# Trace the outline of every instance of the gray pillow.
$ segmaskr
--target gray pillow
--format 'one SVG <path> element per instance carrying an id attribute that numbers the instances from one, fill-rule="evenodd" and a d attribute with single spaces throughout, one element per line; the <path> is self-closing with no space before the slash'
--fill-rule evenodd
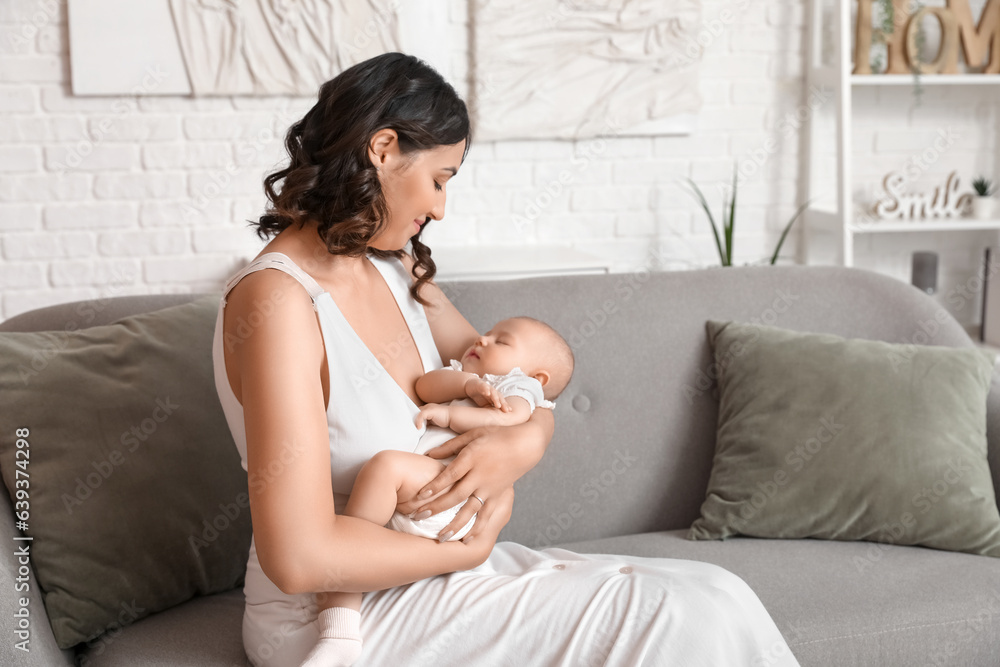
<path id="1" fill-rule="evenodd" d="M 215 391 L 211 349 L 219 295 L 127 318 L 111 324 L 72 332 L 0 333 L 0 392 L 5 402 L 0 418 L 0 471 L 11 498 L 27 495 L 27 530 L 33 566 L 58 645 L 65 649 L 197 595 L 230 590 L 243 580 L 250 538 L 247 480 Z"/>
<path id="2" fill-rule="evenodd" d="M 986 402 L 993 371 L 993 355 L 980 349 L 906 345 L 790 331 L 775 327 L 709 320 L 706 327 L 718 369 L 719 408 L 716 451 L 705 501 L 689 533 L 689 539 L 722 539 L 734 535 L 776 538 L 813 538 L 874 541 L 1000 556 L 1000 518 L 987 459 Z"/>

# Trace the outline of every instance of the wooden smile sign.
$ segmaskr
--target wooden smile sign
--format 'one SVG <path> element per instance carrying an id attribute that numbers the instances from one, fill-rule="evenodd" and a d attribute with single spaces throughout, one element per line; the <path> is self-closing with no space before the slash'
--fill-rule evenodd
<path id="1" fill-rule="evenodd" d="M 858 0 L 855 63 L 854 74 L 872 74 L 870 59 L 873 32 L 887 45 L 888 59 L 886 74 L 907 74 L 915 70 L 921 74 L 958 74 L 958 47 L 961 43 L 969 73 L 978 72 L 986 74 L 1000 73 L 1000 0 L 988 0 L 976 25 L 973 19 L 968 0 L 947 0 L 947 7 L 922 7 L 910 15 L 910 0 L 892 0 L 894 12 L 892 33 L 888 33 L 881 29 L 872 29 L 872 0 Z M 917 34 L 922 21 L 929 16 L 936 18 L 941 28 L 941 44 L 936 58 L 931 62 L 922 62 L 918 56 Z"/>
<path id="2" fill-rule="evenodd" d="M 973 196 L 969 193 L 958 195 L 959 181 L 956 171 L 950 173 L 944 186 L 935 188 L 933 194 L 921 193 L 903 193 L 903 187 L 906 181 L 902 175 L 896 172 L 889 172 L 882 183 L 887 194 L 874 205 L 874 213 L 879 219 L 894 220 L 909 220 L 931 218 L 945 218 L 960 217 Z"/>

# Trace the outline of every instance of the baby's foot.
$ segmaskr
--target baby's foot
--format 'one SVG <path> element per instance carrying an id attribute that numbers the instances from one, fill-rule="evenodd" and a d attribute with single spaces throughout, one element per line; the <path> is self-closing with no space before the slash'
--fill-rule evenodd
<path id="1" fill-rule="evenodd" d="M 315 647 L 306 658 L 300 667 L 349 667 L 360 657 L 362 650 L 362 639 L 360 631 L 360 613 L 353 609 L 342 607 L 334 607 L 320 611 L 317 620 L 320 639 Z"/>

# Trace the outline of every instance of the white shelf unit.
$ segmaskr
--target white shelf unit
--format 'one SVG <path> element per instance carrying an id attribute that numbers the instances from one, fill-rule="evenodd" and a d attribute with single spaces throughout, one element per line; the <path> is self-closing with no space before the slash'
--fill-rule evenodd
<path id="1" fill-rule="evenodd" d="M 920 78 L 921 84 L 928 83 L 935 85 L 996 85 L 1000 80 L 1000 75 L 966 74 L 952 74 L 948 75 L 925 75 Z M 853 86 L 867 86 L 898 85 L 913 86 L 915 82 L 914 76 L 897 74 L 885 75 L 855 75 L 850 75 L 850 81 Z"/>
<path id="2" fill-rule="evenodd" d="M 907 221 L 880 221 L 872 218 L 857 220 L 852 193 L 852 88 L 857 87 L 888 86 L 915 86 L 913 75 L 853 75 L 854 27 L 851 13 L 858 0 L 808 0 L 809 42 L 806 69 L 806 84 L 809 91 L 830 90 L 836 128 L 832 133 L 821 124 L 818 111 L 808 115 L 805 137 L 805 200 L 826 196 L 826 201 L 815 201 L 803 213 L 805 232 L 805 260 L 807 264 L 836 264 L 853 267 L 855 236 L 865 234 L 946 231 L 1000 230 L 1000 219 L 945 218 Z M 920 86 L 1000 86 L 1000 75 L 953 74 L 949 75 L 921 75 Z M 834 160 L 835 183 L 833 187 L 819 166 L 824 158 Z M 823 144 L 832 140 L 834 151 L 823 154 Z"/>

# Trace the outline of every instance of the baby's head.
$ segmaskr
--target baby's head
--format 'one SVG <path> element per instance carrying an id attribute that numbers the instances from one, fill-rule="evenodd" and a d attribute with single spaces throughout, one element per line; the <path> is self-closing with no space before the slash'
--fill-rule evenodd
<path id="1" fill-rule="evenodd" d="M 536 319 L 522 316 L 505 319 L 498 323 L 488 332 L 480 336 L 472 346 L 467 349 L 461 360 L 464 371 L 479 374 L 505 375 L 518 366 L 526 374 L 540 381 L 546 400 L 553 400 L 565 389 L 573 373 L 574 357 L 570 346 L 552 327 Z"/>

